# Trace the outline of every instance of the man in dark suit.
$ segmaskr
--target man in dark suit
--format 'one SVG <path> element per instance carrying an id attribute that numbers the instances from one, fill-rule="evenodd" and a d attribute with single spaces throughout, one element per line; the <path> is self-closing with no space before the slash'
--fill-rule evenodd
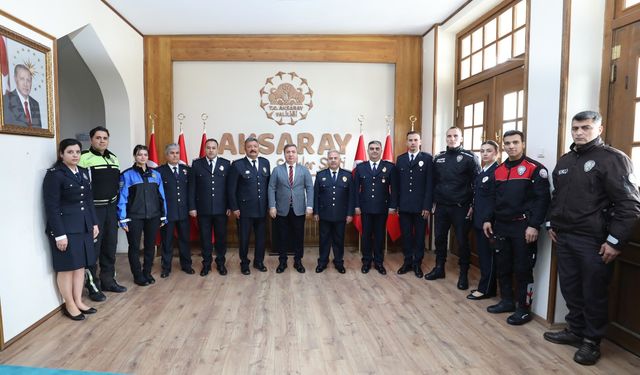
<path id="1" fill-rule="evenodd" d="M 383 264 L 384 256 L 384 241 L 386 234 L 386 221 L 389 213 L 395 214 L 397 206 L 397 172 L 395 166 L 390 162 L 381 160 L 382 147 L 380 141 L 371 141 L 368 145 L 369 162 L 360 163 L 356 168 L 354 178 L 354 195 L 355 215 L 361 214 L 362 220 L 362 237 L 361 241 L 362 261 L 362 273 L 369 273 L 372 259 L 376 269 L 381 274 L 386 275 L 386 270 Z"/>
<path id="2" fill-rule="evenodd" d="M 245 276 L 250 274 L 248 254 L 249 238 L 253 227 L 255 241 L 255 249 L 253 267 L 264 273 L 268 270 L 264 265 L 267 204 L 267 192 L 270 175 L 270 165 L 268 160 L 259 156 L 259 144 L 256 138 L 250 137 L 245 140 L 245 158 L 235 160 L 231 165 L 228 181 L 229 201 L 229 207 L 238 221 L 239 253 L 241 261 L 241 271 Z"/>
<path id="3" fill-rule="evenodd" d="M 42 126 L 40 115 L 39 104 L 35 99 L 29 96 L 32 88 L 32 73 L 24 64 L 17 64 L 14 69 L 14 78 L 16 85 L 16 89 L 3 96 L 3 106 L 4 124 L 41 128 Z"/>
<path id="4" fill-rule="evenodd" d="M 197 217 L 202 250 L 203 267 L 199 275 L 206 276 L 211 269 L 212 261 L 212 230 L 215 236 L 216 264 L 218 273 L 223 276 L 228 273 L 225 264 L 227 228 L 227 218 L 231 212 L 228 206 L 227 179 L 231 168 L 228 160 L 218 156 L 218 142 L 214 139 L 207 139 L 205 143 L 206 156 L 196 160 L 192 163 L 191 178 L 189 185 L 189 214 L 193 217 Z"/>
<path id="5" fill-rule="evenodd" d="M 316 273 L 322 273 L 327 267 L 331 247 L 333 247 L 334 255 L 334 264 L 339 273 L 345 273 L 343 257 L 344 253 L 344 244 L 345 226 L 352 221 L 354 208 L 353 203 L 353 180 L 351 172 L 340 168 L 340 155 L 338 151 L 332 150 L 327 153 L 328 168 L 317 173 L 314 188 L 314 203 L 313 208 L 315 221 L 319 221 L 319 231 L 320 239 L 318 264 L 316 268 Z"/>
<path id="6" fill-rule="evenodd" d="M 295 253 L 294 258 L 294 268 L 300 273 L 304 273 L 305 269 L 302 263 L 302 258 L 304 254 L 304 231 L 305 215 L 310 217 L 313 212 L 313 184 L 309 169 L 297 163 L 298 157 L 298 151 L 296 145 L 288 144 L 284 146 L 285 163 L 274 168 L 272 175 L 269 182 L 268 197 L 271 218 L 275 220 L 279 235 L 280 242 L 279 247 L 279 265 L 276 272 L 283 273 L 287 266 L 287 247 L 284 243 L 286 238 L 291 238 L 292 247 Z"/>
<path id="7" fill-rule="evenodd" d="M 161 227 L 162 245 L 162 255 L 161 264 L 162 268 L 161 277 L 164 278 L 169 277 L 172 267 L 174 228 L 177 232 L 181 270 L 188 274 L 194 274 L 189 246 L 190 227 L 188 215 L 189 185 L 190 171 L 188 166 L 180 164 L 180 150 L 178 144 L 173 143 L 166 146 L 165 151 L 167 162 L 156 169 L 161 174 L 167 207 L 167 224 Z"/>
<path id="8" fill-rule="evenodd" d="M 396 168 L 398 172 L 399 212 L 403 243 L 404 263 L 397 273 L 404 274 L 413 270 L 417 278 L 423 278 L 423 272 L 421 267 L 424 256 L 425 240 L 425 234 L 428 220 L 432 206 L 432 168 L 433 160 L 430 154 L 420 151 L 421 137 L 418 132 L 410 131 L 407 135 L 407 142 L 408 152 L 397 157 Z"/>

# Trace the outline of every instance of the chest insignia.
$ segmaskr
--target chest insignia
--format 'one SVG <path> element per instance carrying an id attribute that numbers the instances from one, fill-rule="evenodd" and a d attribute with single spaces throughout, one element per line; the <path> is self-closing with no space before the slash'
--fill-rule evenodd
<path id="1" fill-rule="evenodd" d="M 584 165 L 584 172 L 588 172 L 594 168 L 596 164 L 594 160 L 588 160 Z"/>
<path id="2" fill-rule="evenodd" d="M 424 160 L 423 162 L 422 160 L 418 162 L 418 164 L 421 168 L 424 164 Z"/>
<path id="3" fill-rule="evenodd" d="M 518 167 L 517 170 L 518 175 L 522 176 L 526 171 L 526 167 L 521 165 L 521 166 Z"/>
<path id="4" fill-rule="evenodd" d="M 382 171 L 383 173 L 386 172 L 387 168 L 386 170 L 386 167 L 383 167 Z"/>
<path id="5" fill-rule="evenodd" d="M 347 180 L 348 180 L 346 176 L 343 176 L 342 178 L 343 182 L 347 182 Z"/>
<path id="6" fill-rule="evenodd" d="M 224 166 L 221 165 L 219 168 L 220 171 L 224 171 Z"/>
<path id="7" fill-rule="evenodd" d="M 326 178 L 324 177 L 323 176 L 322 181 L 326 181 Z"/>
<path id="8" fill-rule="evenodd" d="M 462 155 L 458 155 L 456 158 L 457 162 L 461 162 L 463 158 L 463 157 Z"/>
<path id="9" fill-rule="evenodd" d="M 247 170 L 246 169 L 245 174 L 250 174 L 250 172 L 251 171 Z"/>
<path id="10" fill-rule="evenodd" d="M 263 171 L 266 175 L 267 171 L 266 167 L 263 167 Z"/>
<path id="11" fill-rule="evenodd" d="M 482 183 L 486 183 L 487 182 L 489 178 L 488 176 L 484 176 L 482 179 Z"/>

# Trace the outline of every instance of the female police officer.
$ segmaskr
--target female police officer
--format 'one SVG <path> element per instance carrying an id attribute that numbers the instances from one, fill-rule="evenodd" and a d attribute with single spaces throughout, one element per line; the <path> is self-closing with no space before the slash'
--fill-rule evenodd
<path id="1" fill-rule="evenodd" d="M 81 152 L 81 143 L 74 139 L 65 139 L 60 141 L 58 159 L 54 166 L 47 171 L 43 184 L 43 192 L 47 222 L 46 231 L 51 246 L 53 267 L 57 274 L 57 284 L 65 303 L 62 310 L 64 314 L 73 320 L 85 320 L 85 314 L 92 314 L 98 312 L 95 308 L 85 305 L 81 298 L 84 280 L 84 268 L 96 262 L 93 240 L 99 233 L 88 174 L 86 169 L 77 166 Z"/>

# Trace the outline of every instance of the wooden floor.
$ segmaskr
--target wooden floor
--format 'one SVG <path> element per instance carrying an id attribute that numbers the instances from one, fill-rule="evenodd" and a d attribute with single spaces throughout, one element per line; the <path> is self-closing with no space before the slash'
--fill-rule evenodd
<path id="1" fill-rule="evenodd" d="M 448 279 L 429 282 L 409 274 L 401 276 L 394 274 L 402 260 L 401 254 L 388 254 L 386 264 L 389 274 L 381 277 L 374 269 L 367 275 L 361 274 L 358 253 L 347 253 L 346 258 L 347 274 L 341 275 L 332 266 L 322 274 L 314 274 L 318 249 L 309 249 L 305 258 L 306 274 L 298 274 L 290 264 L 284 274 L 276 274 L 277 257 L 267 257 L 268 274 L 253 271 L 250 276 L 240 275 L 237 252 L 234 248 L 228 259 L 229 275 L 222 277 L 215 272 L 206 277 L 183 274 L 174 262 L 174 271 L 168 279 L 159 278 L 159 258 L 155 265 L 156 285 L 140 288 L 132 283 L 126 256 L 117 256 L 118 281 L 130 288 L 125 294 L 108 293 L 107 302 L 94 304 L 100 311 L 83 322 L 74 322 L 58 314 L 0 353 L 0 364 L 142 374 L 357 374 L 460 373 L 483 374 L 497 373 L 506 374 L 638 374 L 640 359 L 608 341 L 602 343 L 603 359 L 594 367 L 583 367 L 572 361 L 575 348 L 548 343 L 541 338 L 546 327 L 535 321 L 519 328 L 505 323 L 506 315 L 489 315 L 484 309 L 495 300 L 471 301 L 464 299 L 467 293 L 456 289 L 457 274 L 454 260 L 448 262 Z M 425 270 L 433 264 L 432 254 L 424 262 Z M 199 259 L 193 257 L 196 271 L 200 270 Z M 475 268 L 471 275 L 474 285 L 478 275 Z"/>

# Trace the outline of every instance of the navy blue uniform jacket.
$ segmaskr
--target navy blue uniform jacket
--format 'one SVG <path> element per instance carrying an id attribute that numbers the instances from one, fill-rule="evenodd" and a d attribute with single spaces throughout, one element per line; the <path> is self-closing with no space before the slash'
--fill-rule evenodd
<path id="1" fill-rule="evenodd" d="M 388 213 L 388 208 L 397 209 L 397 172 L 395 167 L 391 162 L 381 160 L 377 166 L 375 174 L 371 169 L 370 162 L 366 161 L 357 165 L 354 177 L 354 207 L 359 208 L 363 214 L 379 214 Z"/>
<path id="2" fill-rule="evenodd" d="M 331 170 L 328 168 L 317 173 L 314 185 L 314 199 L 313 208 L 314 214 L 319 215 L 321 220 L 336 222 L 345 220 L 347 216 L 353 216 L 354 212 L 353 197 L 352 191 L 353 187 L 353 180 L 351 172 L 344 169 L 338 169 L 336 181 L 333 181 Z"/>
<path id="3" fill-rule="evenodd" d="M 155 170 L 160 174 L 162 181 L 165 195 L 167 210 L 167 221 L 173 221 L 184 220 L 188 218 L 189 183 L 190 171 L 189 166 L 178 164 L 178 178 L 175 177 L 172 167 L 167 164 L 163 164 Z"/>
<path id="4" fill-rule="evenodd" d="M 268 199 L 268 186 L 270 175 L 270 164 L 268 160 L 262 157 L 258 157 L 258 172 L 254 169 L 252 164 L 246 157 L 235 160 L 231 165 L 227 186 L 229 193 L 229 206 L 232 211 L 241 210 L 241 217 L 260 218 L 265 217 L 267 213 Z"/>
<path id="5" fill-rule="evenodd" d="M 485 171 L 481 171 L 476 178 L 474 185 L 473 216 L 473 224 L 475 228 L 479 229 L 483 228 L 484 219 L 492 216 L 492 205 L 491 201 L 492 197 L 491 192 L 491 185 L 494 173 L 499 163 L 495 162 Z"/>
<path id="6" fill-rule="evenodd" d="M 229 206 L 228 201 L 227 179 L 230 175 L 230 161 L 221 157 L 217 157 L 216 164 L 212 171 L 209 166 L 209 162 L 206 156 L 193 161 L 191 169 L 191 180 L 189 184 L 189 210 L 197 210 L 198 215 L 225 215 Z"/>
<path id="7" fill-rule="evenodd" d="M 418 152 L 412 163 L 407 152 L 397 157 L 396 166 L 398 176 L 399 212 L 412 213 L 418 213 L 424 210 L 431 211 L 433 204 L 433 159 L 431 155 L 425 152 Z"/>

